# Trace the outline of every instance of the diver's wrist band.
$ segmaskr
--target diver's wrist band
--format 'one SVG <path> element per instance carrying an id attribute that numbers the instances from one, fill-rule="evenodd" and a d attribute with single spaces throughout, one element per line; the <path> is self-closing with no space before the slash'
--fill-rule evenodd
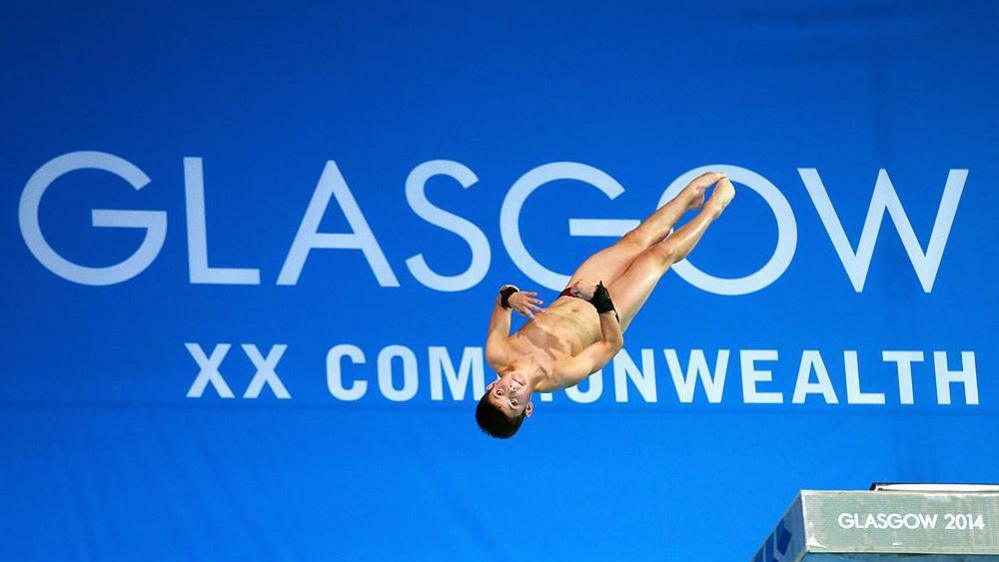
<path id="1" fill-rule="evenodd" d="M 501 301 L 500 303 L 503 309 L 510 309 L 509 298 L 515 293 L 520 291 L 516 286 L 510 285 L 505 285 L 500 289 Z"/>

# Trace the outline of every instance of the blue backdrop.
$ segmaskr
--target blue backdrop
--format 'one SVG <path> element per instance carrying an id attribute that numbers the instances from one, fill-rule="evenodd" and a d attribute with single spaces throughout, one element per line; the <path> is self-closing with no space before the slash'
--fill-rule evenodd
<path id="1" fill-rule="evenodd" d="M 0 124 L 2 371 L 0 375 L 0 559 L 7 560 L 636 560 L 747 560 L 799 488 L 862 488 L 872 481 L 995 481 L 998 473 L 997 228 L 999 5 L 993 2 L 722 3 L 698 4 L 534 3 L 493 9 L 470 3 L 282 5 L 66 4 L 6 6 L 0 29 Z M 536 414 L 513 441 L 495 441 L 480 433 L 471 415 L 482 383 L 492 379 L 481 349 L 496 289 L 509 281 L 554 300 L 560 278 L 612 239 L 604 235 L 654 211 L 667 187 L 706 165 L 730 171 L 740 195 L 684 266 L 667 275 L 627 333 L 624 354 L 571 395 L 535 396 Z"/>

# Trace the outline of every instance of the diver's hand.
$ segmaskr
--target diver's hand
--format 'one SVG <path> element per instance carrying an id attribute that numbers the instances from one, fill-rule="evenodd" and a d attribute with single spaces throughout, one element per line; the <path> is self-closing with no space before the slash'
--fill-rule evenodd
<path id="1" fill-rule="evenodd" d="M 532 291 L 520 291 L 510 296 L 508 301 L 512 309 L 525 317 L 534 318 L 535 313 L 543 313 L 544 309 L 541 307 L 542 301 L 537 298 L 537 293 Z"/>

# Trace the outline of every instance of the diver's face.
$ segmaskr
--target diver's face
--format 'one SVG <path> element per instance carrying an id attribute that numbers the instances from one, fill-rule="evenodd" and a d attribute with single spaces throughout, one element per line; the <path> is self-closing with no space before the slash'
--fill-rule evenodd
<path id="1" fill-rule="evenodd" d="M 503 375 L 500 379 L 489 384 L 486 389 L 491 403 L 512 418 L 523 414 L 530 418 L 533 411 L 533 405 L 530 401 L 532 390 L 528 385 L 525 373 L 513 371 Z"/>

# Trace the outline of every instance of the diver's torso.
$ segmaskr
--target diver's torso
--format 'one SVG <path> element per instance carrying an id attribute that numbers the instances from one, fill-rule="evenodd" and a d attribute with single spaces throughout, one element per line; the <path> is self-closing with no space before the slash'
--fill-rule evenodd
<path id="1" fill-rule="evenodd" d="M 559 298 L 546 309 L 545 313 L 536 315 L 511 337 L 509 343 L 518 354 L 532 359 L 549 380 L 538 385 L 538 390 L 545 391 L 556 386 L 551 376 L 554 364 L 560 360 L 576 355 L 588 346 L 602 339 L 599 316 L 594 307 L 588 302 L 579 298 L 564 296 Z"/>

